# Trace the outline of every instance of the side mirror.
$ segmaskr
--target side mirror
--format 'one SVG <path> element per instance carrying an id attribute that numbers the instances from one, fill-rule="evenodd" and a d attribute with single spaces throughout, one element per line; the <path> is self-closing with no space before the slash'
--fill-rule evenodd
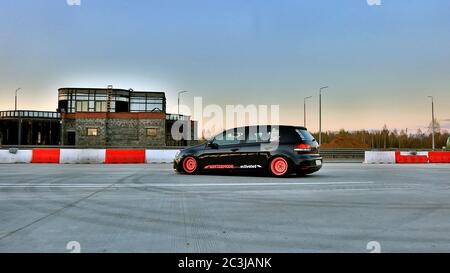
<path id="1" fill-rule="evenodd" d="M 218 149 L 218 144 L 213 142 L 208 142 L 208 147 L 212 148 L 213 149 Z"/>

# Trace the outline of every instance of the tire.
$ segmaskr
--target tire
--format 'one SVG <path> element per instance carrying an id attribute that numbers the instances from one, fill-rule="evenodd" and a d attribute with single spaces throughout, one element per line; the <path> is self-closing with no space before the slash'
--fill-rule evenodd
<path id="1" fill-rule="evenodd" d="M 290 165 L 288 159 L 285 158 L 281 156 L 276 156 L 270 161 L 268 169 L 270 175 L 276 177 L 287 177 L 290 173 L 291 166 Z"/>
<path id="2" fill-rule="evenodd" d="M 198 162 L 194 157 L 190 156 L 187 157 L 182 160 L 182 171 L 187 174 L 192 175 L 197 173 L 198 171 Z"/>

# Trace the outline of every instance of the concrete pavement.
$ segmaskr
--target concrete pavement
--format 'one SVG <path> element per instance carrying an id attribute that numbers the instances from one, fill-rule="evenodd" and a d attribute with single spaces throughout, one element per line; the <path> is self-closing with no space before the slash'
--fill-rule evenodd
<path id="1" fill-rule="evenodd" d="M 140 165 L 0 165 L 0 252 L 68 252 L 66 246 L 69 241 L 79 241 L 82 252 L 368 252 L 366 246 L 371 241 L 379 242 L 382 252 L 450 252 L 450 165 L 369 165 L 344 163 L 340 164 L 326 164 L 320 172 L 311 176 L 282 179 L 254 176 L 227 175 L 223 176 L 211 175 L 189 176 L 173 173 L 170 164 Z"/>

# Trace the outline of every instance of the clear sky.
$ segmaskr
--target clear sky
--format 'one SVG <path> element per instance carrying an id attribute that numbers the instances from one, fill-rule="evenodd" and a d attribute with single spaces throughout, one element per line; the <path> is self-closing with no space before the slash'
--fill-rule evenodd
<path id="1" fill-rule="evenodd" d="M 365 0 L 81 0 L 81 6 L 69 6 L 65 0 L 2 0 L 0 4 L 0 110 L 12 109 L 14 105 L 14 89 L 23 87 L 19 97 L 19 108 L 43 110 L 54 110 L 57 106 L 57 88 L 62 87 L 105 87 L 111 83 L 117 88 L 165 91 L 168 99 L 168 108 L 175 112 L 177 90 L 189 90 L 182 101 L 190 106 L 194 96 L 202 96 L 205 103 L 220 104 L 279 104 L 281 108 L 281 122 L 285 124 L 303 124 L 303 96 L 315 95 L 308 105 L 308 127 L 314 131 L 318 128 L 318 87 L 329 84 L 323 100 L 323 126 L 325 130 L 381 128 L 385 123 L 390 128 L 408 128 L 412 130 L 425 126 L 431 121 L 428 94 L 436 97 L 436 115 L 443 127 L 450 128 L 450 0 L 382 0 L 382 6 L 369 6 Z"/>

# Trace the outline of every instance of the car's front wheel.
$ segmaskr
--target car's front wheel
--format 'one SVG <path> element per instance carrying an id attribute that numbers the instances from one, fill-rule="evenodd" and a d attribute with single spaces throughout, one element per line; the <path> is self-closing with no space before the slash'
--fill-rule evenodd
<path id="1" fill-rule="evenodd" d="M 196 159 L 194 157 L 190 156 L 183 159 L 182 166 L 183 172 L 187 174 L 193 174 L 197 173 L 198 169 L 198 163 Z"/>
<path id="2" fill-rule="evenodd" d="M 270 161 L 269 168 L 269 172 L 272 176 L 277 177 L 285 177 L 289 174 L 290 166 L 288 161 L 286 158 L 279 156 L 274 158 Z"/>

